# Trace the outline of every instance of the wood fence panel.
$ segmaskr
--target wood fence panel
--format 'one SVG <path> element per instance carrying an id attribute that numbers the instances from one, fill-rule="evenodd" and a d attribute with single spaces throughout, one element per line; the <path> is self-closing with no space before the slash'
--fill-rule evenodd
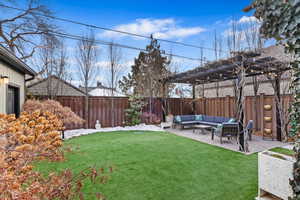
<path id="1" fill-rule="evenodd" d="M 57 101 L 64 106 L 71 108 L 72 111 L 76 114 L 83 119 L 85 119 L 84 112 L 84 97 L 83 97 L 60 96 L 56 98 Z M 69 129 L 82 128 L 82 126 L 80 125 L 70 125 L 65 128 Z"/>
<path id="2" fill-rule="evenodd" d="M 97 119 L 103 127 L 109 127 L 113 126 L 112 121 L 112 117 L 114 117 L 114 126 L 122 126 L 125 121 L 125 111 L 129 105 L 127 97 L 89 97 L 89 110 L 88 115 L 89 121 L 88 128 L 94 128 Z M 255 125 L 260 132 L 262 132 L 264 128 L 271 128 L 274 136 L 276 135 L 276 120 L 275 101 L 273 96 L 267 96 L 262 94 L 257 97 L 246 97 L 245 102 L 245 120 L 246 124 L 249 120 L 253 120 Z M 202 114 L 214 116 L 235 117 L 236 111 L 235 98 L 227 96 L 226 97 L 216 98 L 200 98 L 195 101 L 195 114 Z M 167 98 L 166 102 L 168 113 L 174 115 L 187 115 L 193 113 L 193 99 L 187 98 L 183 99 L 177 98 Z M 64 106 L 70 107 L 72 111 L 82 118 L 86 120 L 88 118 L 84 116 L 85 112 L 85 101 L 84 97 L 63 96 L 55 98 Z M 152 98 L 152 107 L 151 112 L 149 109 L 149 99 L 145 98 L 148 103 L 143 110 L 143 112 L 149 112 L 149 111 L 156 115 L 159 119 L 163 119 L 162 98 Z M 288 95 L 282 97 L 284 110 L 287 110 L 292 101 L 292 96 Z M 273 118 L 272 123 L 266 123 L 264 120 L 264 116 L 270 116 Z M 272 105 L 272 111 L 265 111 L 263 107 L 267 104 Z M 81 127 L 71 126 L 73 127 L 66 127 L 70 129 L 75 128 L 83 128 Z M 46 99 L 46 97 L 41 97 L 38 99 Z M 112 109 L 112 101 L 114 105 Z M 256 119 L 255 115 L 257 115 L 257 121 Z"/>
<path id="3" fill-rule="evenodd" d="M 185 99 L 187 98 L 181 100 L 182 104 L 182 111 L 183 115 L 189 115 L 193 114 L 193 106 L 192 99 Z"/>
<path id="4" fill-rule="evenodd" d="M 180 108 L 181 106 L 179 101 L 178 100 L 180 99 L 172 98 L 168 98 L 167 101 L 167 105 L 168 113 L 172 114 L 173 115 L 180 115 L 181 113 Z"/>
<path id="5" fill-rule="evenodd" d="M 114 126 L 122 126 L 125 120 L 125 111 L 128 107 L 128 98 L 113 97 L 90 97 L 89 100 L 89 126 L 90 128 L 94 128 L 97 119 L 100 123 L 102 127 L 111 127 L 113 126 L 112 122 L 114 121 Z"/>
<path id="6" fill-rule="evenodd" d="M 272 131 L 273 137 L 274 135 L 276 139 L 276 113 L 274 97 L 272 96 L 266 96 L 262 95 L 260 104 L 261 108 L 261 113 L 260 117 L 261 125 L 261 133 L 265 132 L 264 131 L 264 129 L 271 129 Z M 266 105 L 271 105 L 272 107 L 271 111 L 270 109 L 269 111 L 264 109 L 265 104 Z M 272 117 L 272 122 L 266 122 L 264 119 L 264 117 Z"/>

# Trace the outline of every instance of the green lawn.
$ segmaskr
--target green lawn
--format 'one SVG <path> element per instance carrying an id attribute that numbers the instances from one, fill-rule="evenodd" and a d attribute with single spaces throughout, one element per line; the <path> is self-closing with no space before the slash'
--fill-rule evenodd
<path id="1" fill-rule="evenodd" d="M 67 153 L 67 161 L 60 163 L 41 163 L 36 168 L 46 174 L 49 170 L 60 170 L 66 168 L 70 168 L 76 172 L 89 166 L 105 167 L 113 165 L 117 168 L 111 175 L 109 182 L 103 185 L 93 185 L 88 182 L 85 185 L 84 192 L 89 193 L 101 192 L 110 200 L 217 200 L 251 200 L 257 195 L 257 154 L 248 156 L 213 146 L 170 134 L 161 132 L 130 131 L 126 132 L 119 132 L 101 133 L 70 139 L 65 143 L 80 147 L 77 153 Z M 93 195 L 85 199 L 94 199 Z"/>
<path id="2" fill-rule="evenodd" d="M 285 148 L 279 147 L 274 148 L 269 150 L 271 151 L 279 153 L 290 156 L 293 156 L 295 154 L 293 150 L 290 150 Z"/>

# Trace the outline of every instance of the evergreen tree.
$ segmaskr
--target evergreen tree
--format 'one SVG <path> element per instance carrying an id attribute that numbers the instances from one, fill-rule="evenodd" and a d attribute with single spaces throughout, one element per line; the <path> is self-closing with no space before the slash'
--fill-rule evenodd
<path id="1" fill-rule="evenodd" d="M 157 41 L 157 40 L 152 38 L 152 35 L 150 44 L 146 48 L 146 52 L 140 52 L 139 56 L 135 60 L 131 70 L 131 74 L 123 77 L 119 83 L 121 88 L 123 92 L 127 94 L 131 92 L 135 95 L 138 95 L 142 97 L 164 97 L 163 79 L 167 77 L 170 73 L 167 68 L 170 62 L 167 57 L 162 56 L 162 51 L 160 50 L 160 46 Z M 166 89 L 168 86 L 166 84 Z"/>

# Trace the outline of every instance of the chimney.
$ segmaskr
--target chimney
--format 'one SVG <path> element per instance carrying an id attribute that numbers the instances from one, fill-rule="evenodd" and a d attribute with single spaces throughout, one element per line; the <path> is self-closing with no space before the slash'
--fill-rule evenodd
<path id="1" fill-rule="evenodd" d="M 103 84 L 99 81 L 97 81 L 97 87 L 101 87 L 102 85 Z"/>

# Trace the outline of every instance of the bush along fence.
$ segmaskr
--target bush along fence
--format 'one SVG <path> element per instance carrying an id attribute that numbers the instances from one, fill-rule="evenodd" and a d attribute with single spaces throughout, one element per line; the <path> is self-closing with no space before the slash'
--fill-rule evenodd
<path id="1" fill-rule="evenodd" d="M 142 122 L 149 123 L 158 123 L 163 120 L 165 114 L 179 115 L 198 114 L 202 114 L 214 116 L 235 117 L 236 106 L 234 97 L 226 96 L 227 97 L 211 98 L 201 98 L 197 99 L 187 98 L 169 98 L 165 99 L 159 98 L 144 98 L 145 104 L 142 114 Z M 97 119 L 103 127 L 124 126 L 126 121 L 125 116 L 126 109 L 129 109 L 129 102 L 127 97 L 89 97 L 89 105 L 88 116 L 84 116 L 85 112 L 85 101 L 84 97 L 66 96 L 59 96 L 55 99 L 64 106 L 70 107 L 72 111 L 85 120 L 89 128 L 94 128 Z M 246 123 L 249 119 L 254 121 L 256 131 L 263 133 L 265 129 L 271 129 L 274 136 L 276 135 L 276 113 L 275 109 L 271 109 L 267 111 L 263 107 L 270 104 L 271 108 L 275 108 L 275 100 L 274 96 L 269 96 L 262 94 L 256 97 L 250 96 L 246 97 L 245 102 L 245 111 Z M 291 96 L 283 96 L 283 106 L 286 111 L 293 100 Z M 265 119 L 266 116 L 271 117 L 271 123 L 268 123 Z M 83 128 L 84 126 L 80 127 L 67 127 L 68 129 Z M 47 97 L 37 97 L 40 99 L 44 99 Z M 150 117 L 153 120 L 149 120 Z"/>

